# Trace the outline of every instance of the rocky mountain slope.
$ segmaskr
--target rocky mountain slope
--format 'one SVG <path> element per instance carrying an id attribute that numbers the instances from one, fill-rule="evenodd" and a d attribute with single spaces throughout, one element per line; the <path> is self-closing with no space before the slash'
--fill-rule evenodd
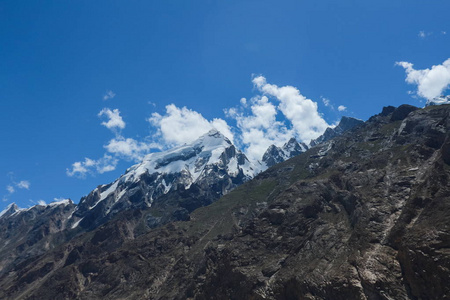
<path id="1" fill-rule="evenodd" d="M 67 200 L 46 205 L 37 205 L 27 209 L 20 209 L 13 203 L 0 214 L 0 274 L 28 259 L 43 253 L 81 233 L 92 230 L 103 224 L 119 213 L 135 209 L 152 209 L 152 215 L 148 215 L 147 226 L 156 227 L 169 221 L 189 219 L 189 213 L 200 206 L 208 205 L 237 186 L 251 179 L 259 172 L 260 165 L 254 165 L 225 137 L 216 130 L 212 130 L 192 143 L 161 152 L 147 155 L 142 162 L 129 168 L 121 177 L 111 184 L 99 186 L 76 205 L 72 201 Z"/>
<path id="2" fill-rule="evenodd" d="M 62 232 L 66 229 L 67 220 L 71 215 L 76 206 L 71 200 L 65 200 L 47 205 L 37 205 L 27 209 L 19 209 L 15 204 L 11 204 L 3 213 L 0 217 L 0 273 L 6 272 L 13 265 L 15 265 L 32 257 L 38 256 L 64 241 L 67 239 Z"/>
<path id="3" fill-rule="evenodd" d="M 0 267 L 0 272 L 15 258 L 20 260 L 43 252 L 81 232 L 92 230 L 109 220 L 117 214 L 127 210 L 152 208 L 153 214 L 148 217 L 148 226 L 156 227 L 171 221 L 189 219 L 189 213 L 200 206 L 208 205 L 237 186 L 249 180 L 266 168 L 303 152 L 307 149 L 306 145 L 298 142 L 293 138 L 281 148 L 273 146 L 276 151 L 267 151 L 264 157 L 264 162 L 250 162 L 229 140 L 216 130 L 212 130 L 192 143 L 161 152 L 147 155 L 142 162 L 130 168 L 113 183 L 99 186 L 75 205 L 71 201 L 64 214 L 56 214 L 57 210 L 50 210 L 43 214 L 31 214 L 30 211 L 42 211 L 44 206 L 38 205 L 29 209 L 20 209 L 13 204 L 0 214 L 0 231 L 17 233 L 4 236 L 2 242 L 7 246 L 3 253 L 13 253 Z M 32 243 L 28 242 L 30 232 L 43 241 Z M 49 222 L 59 224 L 50 231 L 43 225 Z M 58 203 L 54 203 L 47 207 L 56 207 Z M 67 204 L 64 200 L 61 204 Z M 47 232 L 42 234 L 35 232 Z M 20 240 L 22 244 L 17 245 Z"/>
<path id="4" fill-rule="evenodd" d="M 409 106 L 389 107 L 348 133 L 330 140 L 273 167 L 238 187 L 214 203 L 191 212 L 189 220 L 174 222 L 153 229 L 147 222 L 156 213 L 150 208 L 137 208 L 122 212 L 94 230 L 80 234 L 40 256 L 31 258 L 0 274 L 0 299 L 446 299 L 450 297 L 450 186 L 450 105 L 419 109 Z"/>

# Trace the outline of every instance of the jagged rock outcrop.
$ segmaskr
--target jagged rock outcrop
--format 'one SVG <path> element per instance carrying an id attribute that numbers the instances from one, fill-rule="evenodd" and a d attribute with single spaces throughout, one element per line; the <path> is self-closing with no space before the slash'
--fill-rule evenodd
<path id="1" fill-rule="evenodd" d="M 342 117 L 339 123 L 336 127 L 332 128 L 330 128 L 330 127 L 325 130 L 324 134 L 318 137 L 317 139 L 311 140 L 310 145 L 312 147 L 329 140 L 340 135 L 349 130 L 355 127 L 364 123 L 364 121 L 357 119 L 349 117 Z"/>
<path id="2" fill-rule="evenodd" d="M 352 131 L 330 140 L 267 170 L 210 205 L 193 211 L 189 221 L 175 222 L 151 230 L 147 223 L 151 208 L 125 211 L 95 230 L 80 235 L 43 255 L 25 262 L 7 274 L 0 274 L 0 298 L 7 299 L 205 299 L 444 299 L 450 298 L 450 188 L 448 184 L 450 177 L 450 105 L 413 110 L 402 119 L 392 118 L 395 112 L 404 116 L 404 108 L 387 109 Z"/>

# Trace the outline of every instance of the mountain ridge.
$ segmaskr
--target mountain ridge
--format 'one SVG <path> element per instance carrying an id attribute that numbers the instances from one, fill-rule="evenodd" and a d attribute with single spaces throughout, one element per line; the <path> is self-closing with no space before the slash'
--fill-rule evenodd
<path id="1" fill-rule="evenodd" d="M 197 224 L 199 207 L 206 207 L 223 196 L 229 200 L 228 193 L 253 178 L 255 182 L 265 182 L 267 175 L 273 176 L 282 170 L 288 174 L 295 172 L 315 174 L 319 162 L 327 160 L 327 156 L 334 151 L 335 144 L 333 140 L 325 141 L 311 149 L 291 138 L 282 148 L 283 160 L 301 155 L 309 157 L 319 161 L 311 163 L 301 170 L 291 166 L 289 160 L 276 165 L 261 174 L 257 168 L 251 169 L 249 160 L 227 139 L 215 130 L 204 135 L 203 141 L 210 138 L 209 142 L 195 142 L 178 147 L 165 152 L 148 155 L 142 162 L 131 167 L 117 180 L 107 185 L 102 185 L 83 198 L 77 206 L 68 200 L 64 203 L 43 206 L 36 210 L 39 214 L 27 214 L 31 218 L 39 221 L 29 229 L 29 221 L 23 217 L 17 222 L 8 217 L 0 218 L 0 228 L 4 228 L 1 223 L 16 228 L 18 237 L 22 236 L 21 243 L 10 246 L 11 259 L 6 259 L 0 269 L 0 286 L 2 276 L 9 274 L 18 274 L 17 280 L 21 281 L 22 275 L 35 268 L 27 263 L 34 260 L 41 261 L 39 257 L 49 251 L 65 257 L 67 266 L 84 258 L 86 253 L 82 245 L 92 243 L 101 245 L 106 252 L 114 251 L 122 245 L 147 234 L 151 231 L 180 221 Z M 268 209 L 266 218 L 276 223 L 283 221 L 285 215 L 284 208 L 269 208 L 255 193 L 256 207 L 243 209 L 244 220 L 238 214 L 231 217 L 238 227 L 249 221 L 246 211 L 257 215 Z M 387 108 L 378 116 L 371 117 L 371 123 L 380 118 L 387 118 L 388 122 L 396 122 L 415 110 L 410 107 L 403 106 L 398 108 Z M 271 200 L 278 195 L 280 190 L 288 187 L 283 181 L 277 180 L 276 183 L 264 183 L 275 189 L 268 196 Z M 46 264 L 40 272 L 60 269 L 55 265 Z M 10 215 L 16 213 L 14 219 L 22 213 L 12 204 Z M 175 171 L 162 176 L 161 170 Z M 375 135 L 369 139 L 375 141 L 381 138 Z M 27 266 L 26 270 L 19 271 L 19 267 Z M 29 243 L 23 239 L 30 239 L 35 242 Z M 51 219 L 50 226 L 44 224 Z M 234 193 L 242 193 L 242 188 Z M 242 200 L 250 195 L 242 195 Z M 212 221 L 205 219 L 207 225 Z M 248 176 L 251 170 L 256 172 Z M 227 228 L 231 225 L 222 224 Z M 40 232 L 37 236 L 33 231 Z M 55 208 L 55 214 L 50 213 Z"/>
<path id="2" fill-rule="evenodd" d="M 25 299 L 52 299 L 56 297 L 84 299 L 143 299 L 343 299 L 442 299 L 450 294 L 448 285 L 450 257 L 446 251 L 450 244 L 450 202 L 450 190 L 447 184 L 450 174 L 450 105 L 412 110 L 408 107 L 387 108 L 355 130 L 312 148 L 259 174 L 212 204 L 193 211 L 190 220 L 169 223 L 158 228 L 142 231 L 142 226 L 147 223 L 148 210 L 135 209 L 116 216 L 110 221 L 90 232 L 82 234 L 11 271 L 7 277 L 0 275 L 0 298 L 12 299 L 19 294 Z"/>

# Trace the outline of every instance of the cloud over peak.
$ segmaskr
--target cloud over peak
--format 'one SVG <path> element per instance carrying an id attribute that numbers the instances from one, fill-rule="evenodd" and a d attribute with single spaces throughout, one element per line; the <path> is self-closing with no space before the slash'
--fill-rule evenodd
<path id="1" fill-rule="evenodd" d="M 93 174 L 97 173 L 101 174 L 107 172 L 115 170 L 118 162 L 118 159 L 106 154 L 102 158 L 95 160 L 89 158 L 85 158 L 84 161 L 80 161 L 73 163 L 71 168 L 66 168 L 66 174 L 70 177 L 74 176 L 80 178 L 84 178 L 88 174 Z"/>
<path id="2" fill-rule="evenodd" d="M 276 85 L 267 83 L 266 78 L 262 76 L 258 76 L 253 79 L 253 82 L 256 88 L 261 92 L 276 98 L 279 102 L 278 107 L 287 120 L 291 122 L 293 131 L 297 137 L 303 141 L 307 142 L 323 133 L 328 126 L 329 126 L 319 113 L 317 103 L 303 96 L 298 89 L 292 86 L 287 86 L 279 87 Z"/>
<path id="3" fill-rule="evenodd" d="M 157 130 L 156 137 L 161 139 L 161 143 L 168 145 L 179 145 L 193 141 L 210 130 L 215 128 L 233 142 L 234 136 L 226 121 L 219 118 L 215 118 L 210 122 L 199 113 L 185 107 L 180 108 L 172 104 L 170 104 L 165 107 L 166 111 L 164 115 L 154 112 L 148 120 Z"/>
<path id="4" fill-rule="evenodd" d="M 130 138 L 126 138 L 122 136 L 118 136 L 115 138 L 110 140 L 104 147 L 109 153 L 113 154 L 118 157 L 122 158 L 128 161 L 137 161 L 141 160 L 144 156 L 146 154 L 152 149 L 157 149 L 160 147 L 159 144 L 153 143 L 140 142 L 134 139 Z"/>
<path id="5" fill-rule="evenodd" d="M 273 144 L 281 146 L 293 137 L 306 143 L 322 134 L 329 125 L 319 112 L 317 103 L 303 96 L 297 88 L 292 86 L 279 86 L 268 83 L 264 76 L 256 76 L 252 80 L 256 93 L 252 98 L 240 98 L 237 106 L 224 109 L 226 119 L 218 118 L 207 119 L 200 113 L 184 106 L 180 108 L 174 104 L 167 104 L 163 112 L 153 112 L 147 120 L 151 126 L 151 130 L 145 138 L 137 139 L 123 136 L 120 132 L 126 125 L 122 118 L 118 109 L 104 108 L 97 116 L 105 116 L 109 119 L 101 124 L 111 130 L 116 135 L 104 145 L 105 152 L 103 157 L 97 160 L 88 158 L 74 163 L 66 171 L 68 176 L 84 177 L 88 174 L 101 173 L 114 170 L 120 159 L 138 162 L 147 154 L 155 150 L 161 150 L 191 142 L 195 140 L 212 129 L 218 130 L 244 152 L 250 160 L 260 160 L 269 146 Z M 324 104 L 333 108 L 329 100 L 324 98 Z M 340 105 L 337 110 L 343 111 L 347 108 Z"/>
<path id="6" fill-rule="evenodd" d="M 450 58 L 438 65 L 434 65 L 430 68 L 422 69 L 415 69 L 413 64 L 405 61 L 397 62 L 395 64 L 404 68 L 406 73 L 406 77 L 405 81 L 410 84 L 414 84 L 417 85 L 417 94 L 420 96 L 430 100 L 441 95 L 444 91 L 448 89 L 450 84 Z"/>

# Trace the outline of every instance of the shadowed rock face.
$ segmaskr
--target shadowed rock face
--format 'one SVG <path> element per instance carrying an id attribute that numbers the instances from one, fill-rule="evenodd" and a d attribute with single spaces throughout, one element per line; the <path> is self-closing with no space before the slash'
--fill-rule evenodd
<path id="1" fill-rule="evenodd" d="M 311 146 L 312 147 L 320 144 L 338 136 L 344 133 L 345 132 L 350 130 L 355 127 L 364 123 L 362 120 L 344 116 L 336 127 L 332 128 L 327 128 L 323 135 L 319 136 L 317 139 L 311 140 L 310 144 Z M 387 112 L 390 109 L 388 108 Z"/>
<path id="2" fill-rule="evenodd" d="M 394 109 L 373 117 L 353 131 L 324 143 L 269 169 L 212 204 L 191 212 L 189 221 L 175 222 L 152 230 L 147 223 L 154 214 L 148 208 L 125 211 L 93 231 L 79 235 L 44 255 L 23 262 L 7 274 L 0 275 L 0 299 L 287 299 L 445 299 L 450 297 L 450 194 L 450 133 L 450 106 L 446 105 L 411 111 L 402 119 L 393 118 Z"/>

